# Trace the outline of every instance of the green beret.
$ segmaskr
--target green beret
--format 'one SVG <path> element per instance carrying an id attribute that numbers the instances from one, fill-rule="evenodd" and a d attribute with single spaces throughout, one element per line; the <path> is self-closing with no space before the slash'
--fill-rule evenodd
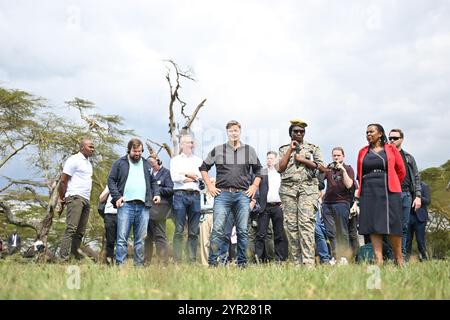
<path id="1" fill-rule="evenodd" d="M 303 128 L 307 127 L 307 123 L 297 118 L 296 119 L 290 120 L 292 126 L 293 125 L 299 126 Z"/>

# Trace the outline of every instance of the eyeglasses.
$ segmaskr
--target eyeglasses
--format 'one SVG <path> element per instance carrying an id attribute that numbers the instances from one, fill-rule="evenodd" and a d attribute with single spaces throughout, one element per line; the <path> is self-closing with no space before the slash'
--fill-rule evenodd
<path id="1" fill-rule="evenodd" d="M 396 141 L 402 138 L 400 137 L 389 137 L 388 139 L 391 141 Z"/>
<path id="2" fill-rule="evenodd" d="M 296 130 L 292 130 L 293 133 L 305 133 L 305 129 L 298 129 Z"/>

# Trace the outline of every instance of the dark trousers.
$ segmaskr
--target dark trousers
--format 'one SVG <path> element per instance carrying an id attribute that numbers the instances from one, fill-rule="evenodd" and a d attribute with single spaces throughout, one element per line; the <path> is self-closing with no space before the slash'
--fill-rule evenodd
<path id="1" fill-rule="evenodd" d="M 411 213 L 409 219 L 408 227 L 408 231 L 406 245 L 406 253 L 407 257 L 411 257 L 412 248 L 412 244 L 415 233 L 416 236 L 417 246 L 421 256 L 421 259 L 426 260 L 427 258 L 427 252 L 425 239 L 425 235 L 426 221 L 422 222 L 417 219 L 417 215 L 415 213 Z"/>
<path id="2" fill-rule="evenodd" d="M 322 206 L 322 216 L 327 232 L 327 236 L 330 242 L 331 250 L 331 255 L 336 259 L 337 259 L 342 256 L 346 256 L 346 252 L 349 248 L 349 210 L 350 208 L 348 203 L 324 203 Z M 337 254 L 340 256 L 338 258 Z"/>
<path id="3" fill-rule="evenodd" d="M 114 259 L 115 255 L 115 248 L 117 233 L 117 214 L 113 214 L 105 213 L 104 218 L 105 229 L 106 245 L 106 257 L 109 258 Z"/>
<path id="4" fill-rule="evenodd" d="M 360 216 L 353 216 L 349 221 L 348 231 L 349 233 L 349 239 L 351 250 L 352 248 L 353 257 L 356 257 L 357 254 L 360 246 L 359 244 L 358 233 L 358 217 Z"/>
<path id="5" fill-rule="evenodd" d="M 166 218 L 156 220 L 152 219 L 149 220 L 147 236 L 145 243 L 146 261 L 150 264 L 153 256 L 153 246 L 155 243 L 156 250 L 156 254 L 160 262 L 164 265 L 168 265 L 168 242 L 166 234 Z"/>
<path id="6" fill-rule="evenodd" d="M 255 251 L 256 255 L 260 258 L 264 256 L 265 246 L 265 242 L 269 223 L 270 219 L 272 222 L 274 243 L 275 255 L 275 261 L 285 261 L 287 258 L 286 246 L 283 235 L 284 230 L 283 221 L 283 212 L 280 204 L 274 205 L 268 203 L 264 212 L 260 213 L 258 217 L 258 224 L 256 236 L 255 247 Z"/>
<path id="7" fill-rule="evenodd" d="M 89 200 L 85 199 L 80 196 L 69 196 L 66 200 L 67 215 L 66 220 L 67 226 L 61 241 L 60 254 L 61 259 L 65 260 L 69 259 L 70 252 L 79 258 L 78 248 L 79 250 L 82 240 L 82 238 L 86 229 L 88 221 L 90 208 Z"/>
<path id="8" fill-rule="evenodd" d="M 258 223 L 258 215 L 254 216 L 253 217 L 253 213 L 249 218 L 248 229 L 248 236 L 247 255 L 249 263 L 255 263 L 257 262 L 255 258 L 256 250 L 256 239 Z M 269 218 L 269 223 L 264 243 L 264 256 L 258 256 L 259 259 L 265 261 L 271 261 L 275 260 L 273 229 L 271 222 Z M 287 238 L 283 232 L 286 243 L 286 253 L 287 251 Z"/>

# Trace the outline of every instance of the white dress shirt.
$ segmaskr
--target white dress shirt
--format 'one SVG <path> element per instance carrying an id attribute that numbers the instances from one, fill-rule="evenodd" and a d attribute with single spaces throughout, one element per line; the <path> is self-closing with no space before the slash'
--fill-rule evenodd
<path id="1" fill-rule="evenodd" d="M 195 190 L 200 191 L 197 181 L 193 182 L 183 182 L 186 178 L 185 174 L 189 172 L 194 172 L 200 179 L 201 175 L 199 169 L 203 162 L 202 159 L 192 154 L 188 156 L 182 152 L 181 154 L 176 156 L 171 159 L 170 164 L 170 171 L 172 180 L 174 184 L 174 190 Z"/>
<path id="2" fill-rule="evenodd" d="M 267 168 L 268 176 L 268 186 L 269 184 L 267 199 L 267 203 L 274 203 L 281 202 L 281 200 L 279 194 L 279 190 L 281 182 L 281 176 L 277 171 L 276 169 L 272 168 Z"/>

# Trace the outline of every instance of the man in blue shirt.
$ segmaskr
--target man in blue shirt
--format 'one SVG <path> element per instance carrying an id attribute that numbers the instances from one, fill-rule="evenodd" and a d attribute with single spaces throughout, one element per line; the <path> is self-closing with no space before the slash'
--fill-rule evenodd
<path id="1" fill-rule="evenodd" d="M 143 144 L 138 138 L 133 138 L 128 143 L 128 148 L 127 155 L 122 157 L 114 163 L 108 178 L 108 186 L 111 194 L 113 206 L 118 209 L 117 226 L 116 265 L 122 265 L 127 255 L 127 242 L 131 227 L 133 225 L 134 239 L 134 266 L 144 266 L 144 240 L 147 234 L 150 207 L 152 206 L 152 199 L 156 204 L 160 204 L 160 192 L 157 183 L 150 174 L 151 168 L 148 162 L 142 159 L 143 148 Z"/>

